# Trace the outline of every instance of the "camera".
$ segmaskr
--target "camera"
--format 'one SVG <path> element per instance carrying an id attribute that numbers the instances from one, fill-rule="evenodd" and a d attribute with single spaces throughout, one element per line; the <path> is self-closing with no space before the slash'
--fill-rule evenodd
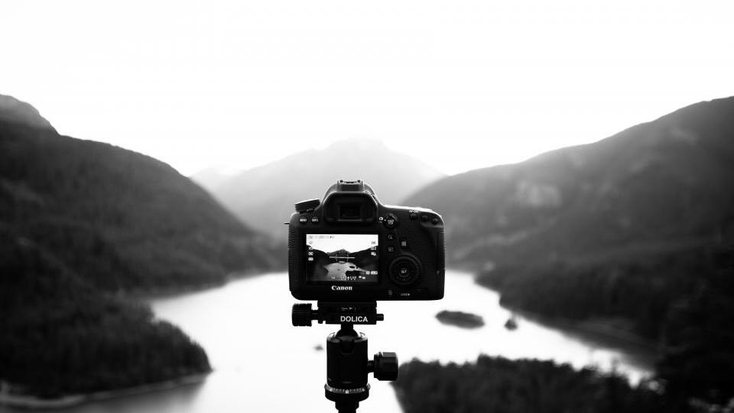
<path id="1" fill-rule="evenodd" d="M 362 302 L 382 300 L 437 300 L 444 297 L 445 266 L 444 227 L 442 216 L 427 208 L 395 206 L 381 204 L 370 186 L 360 180 L 352 181 L 340 180 L 327 190 L 322 200 L 314 199 L 298 202 L 289 222 L 288 254 L 290 291 L 295 298 L 302 300 L 316 300 L 324 302 Z"/>

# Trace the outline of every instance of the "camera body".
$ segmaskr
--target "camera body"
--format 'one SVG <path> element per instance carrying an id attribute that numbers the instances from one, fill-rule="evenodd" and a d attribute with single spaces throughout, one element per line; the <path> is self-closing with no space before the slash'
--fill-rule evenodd
<path id="1" fill-rule="evenodd" d="M 361 181 L 340 181 L 328 189 L 322 201 L 315 199 L 299 202 L 289 221 L 289 282 L 292 295 L 299 300 L 316 300 L 326 302 L 360 302 L 384 300 L 436 300 L 444 297 L 445 267 L 444 226 L 440 215 L 429 209 L 397 206 L 387 206 L 380 203 L 371 187 Z"/>

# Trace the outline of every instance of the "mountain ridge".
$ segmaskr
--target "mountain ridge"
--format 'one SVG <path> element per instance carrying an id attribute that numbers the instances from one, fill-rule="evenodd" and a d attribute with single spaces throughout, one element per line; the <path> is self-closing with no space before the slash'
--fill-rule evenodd
<path id="1" fill-rule="evenodd" d="M 458 265 L 463 260 L 472 261 L 493 250 L 492 259 L 499 262 L 509 260 L 552 261 L 578 253 L 585 254 L 634 240 L 664 239 L 677 232 L 688 237 L 691 233 L 710 238 L 722 237 L 731 232 L 733 219 L 726 205 L 734 207 L 734 202 L 724 189 L 732 182 L 733 151 L 727 141 L 710 138 L 707 128 L 718 128 L 730 134 L 733 127 L 705 115 L 709 107 L 693 105 L 647 123 L 638 125 L 596 143 L 564 148 L 539 155 L 522 163 L 484 168 L 452 176 L 439 181 L 428 190 L 415 195 L 409 202 L 428 206 L 442 213 L 447 224 L 447 241 L 454 245 L 452 258 Z M 724 99 L 712 102 L 717 112 L 734 113 L 734 99 Z M 680 226 L 666 227 L 669 221 L 687 211 L 698 213 Z M 539 235 L 551 232 L 554 243 L 543 242 Z M 696 197 L 708 200 L 697 210 L 693 204 Z M 670 162 L 690 166 L 686 169 L 670 166 Z M 589 230 L 600 232 L 605 231 L 601 236 L 585 233 Z M 730 222 L 719 229 L 718 222 Z M 565 231 L 575 236 L 559 236 Z M 524 253 L 519 252 L 521 245 L 528 250 Z M 635 206 L 635 199 L 646 200 Z M 587 240 L 578 243 L 574 237 Z"/>
<path id="2" fill-rule="evenodd" d="M 11 96 L 0 94 L 0 121 L 4 121 L 23 125 L 34 128 L 50 130 L 55 132 L 55 129 L 48 120 L 44 118 L 36 108 L 26 102 L 22 101 Z"/>
<path id="3" fill-rule="evenodd" d="M 177 277 L 179 282 L 196 284 L 199 278 L 203 284 L 223 282 L 228 272 L 248 268 L 244 257 L 258 268 L 269 268 L 275 263 L 267 258 L 273 252 L 266 252 L 269 241 L 241 224 L 216 203 L 207 193 L 166 164 L 149 157 L 104 143 L 76 139 L 59 135 L 52 131 L 37 131 L 6 124 L 1 144 L 0 190 L 7 196 L 0 206 L 4 216 L 3 225 L 31 238 L 41 239 L 40 244 L 65 251 L 82 267 L 89 264 L 98 269 L 108 260 L 119 264 L 115 277 L 106 280 L 96 279 L 95 284 L 105 288 L 132 288 L 135 283 L 142 283 L 139 287 L 167 287 L 166 277 Z M 84 244 L 65 249 L 69 236 Z M 137 277 L 136 281 L 131 281 L 118 273 L 127 273 L 127 277 Z M 142 277 L 134 274 L 149 274 Z"/>
<path id="4" fill-rule="evenodd" d="M 632 127 L 596 143 L 560 149 L 537 156 L 522 163 L 481 169 L 443 179 L 408 201 L 432 208 L 444 216 L 448 266 L 469 268 L 475 272 L 477 283 L 499 291 L 501 306 L 548 318 L 580 323 L 591 321 L 622 329 L 621 335 L 634 335 L 655 343 L 658 350 L 655 380 L 666 400 L 674 405 L 690 406 L 695 402 L 726 406 L 734 397 L 734 336 L 730 335 L 734 319 L 734 118 L 734 97 L 693 104 L 649 122 Z"/>
<path id="5" fill-rule="evenodd" d="M 31 105 L 0 96 L 0 278 L 0 387 L 21 399 L 38 397 L 52 399 L 67 395 L 136 387 L 212 371 L 205 350 L 171 323 L 155 319 L 148 306 L 129 300 L 129 293 L 198 288 L 224 283 L 231 271 L 261 271 L 277 268 L 279 251 L 269 239 L 236 220 L 205 191 L 163 162 L 113 145 L 59 135 Z"/>
<path id="6" fill-rule="evenodd" d="M 349 139 L 337 142 L 322 150 L 311 149 L 284 157 L 280 160 L 248 170 L 226 179 L 218 185 L 213 184 L 217 179 L 199 180 L 196 175 L 191 178 L 201 184 L 242 221 L 278 239 L 284 239 L 287 235 L 282 223 L 290 218 L 295 203 L 305 199 L 321 198 L 327 189 L 339 179 L 361 179 L 373 187 L 379 200 L 386 204 L 398 204 L 411 193 L 445 175 L 417 159 L 389 150 L 380 140 Z"/>

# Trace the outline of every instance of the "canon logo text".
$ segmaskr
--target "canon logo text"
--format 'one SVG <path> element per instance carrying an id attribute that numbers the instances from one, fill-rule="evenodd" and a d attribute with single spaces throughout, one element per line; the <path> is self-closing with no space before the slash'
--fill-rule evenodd
<path id="1" fill-rule="evenodd" d="M 352 291 L 354 287 L 350 286 L 341 286 L 333 285 L 331 288 L 332 291 Z"/>

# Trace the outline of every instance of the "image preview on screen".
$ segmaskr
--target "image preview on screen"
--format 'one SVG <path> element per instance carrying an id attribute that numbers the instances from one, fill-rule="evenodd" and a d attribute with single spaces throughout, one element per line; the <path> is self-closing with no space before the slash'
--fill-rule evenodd
<path id="1" fill-rule="evenodd" d="M 378 251 L 378 234 L 306 234 L 306 258 L 307 278 L 311 282 L 378 283 L 378 270 L 379 266 Z"/>

